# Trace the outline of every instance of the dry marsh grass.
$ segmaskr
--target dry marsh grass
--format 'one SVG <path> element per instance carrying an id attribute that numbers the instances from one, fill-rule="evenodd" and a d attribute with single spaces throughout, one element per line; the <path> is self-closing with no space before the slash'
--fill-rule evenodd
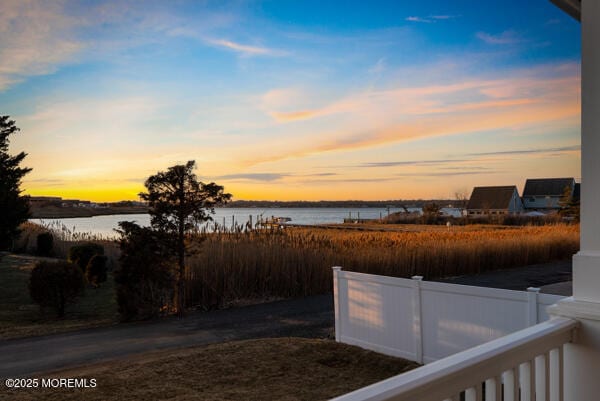
<path id="1" fill-rule="evenodd" d="M 579 226 L 566 224 L 515 227 L 488 225 L 454 226 L 450 227 L 413 225 L 379 225 L 333 226 L 329 228 L 313 228 L 289 227 L 285 229 L 262 229 L 254 230 L 240 226 L 226 229 L 215 224 L 214 232 L 203 231 L 195 234 L 204 241 L 191 247 L 201 250 L 187 258 L 186 287 L 186 303 L 188 307 L 211 309 L 242 303 L 312 295 L 330 292 L 332 287 L 332 266 L 342 266 L 345 270 L 400 277 L 423 276 L 428 279 L 479 273 L 488 271 L 568 259 L 579 249 Z M 31 251 L 38 233 L 48 229 L 55 235 L 55 255 L 64 258 L 71 246 L 84 241 L 94 241 L 102 244 L 109 259 L 111 268 L 117 264 L 120 251 L 116 242 L 88 234 L 75 233 L 64 226 L 43 227 L 27 223 L 19 246 Z"/>
<path id="2" fill-rule="evenodd" d="M 22 232 L 14 247 L 16 251 L 31 254 L 36 254 L 37 240 L 38 235 L 45 232 L 50 232 L 53 236 L 53 256 L 62 259 L 66 259 L 70 248 L 75 245 L 81 244 L 87 242 L 93 242 L 102 245 L 104 249 L 104 253 L 108 258 L 108 266 L 111 271 L 117 264 L 120 253 L 118 243 L 113 239 L 96 234 L 85 232 L 78 232 L 57 221 L 49 221 L 48 223 L 40 224 L 29 222 L 22 224 L 20 228 Z"/>
<path id="3" fill-rule="evenodd" d="M 188 259 L 187 284 L 187 305 L 205 308 L 218 308 L 241 299 L 258 299 L 315 295 L 331 291 L 332 281 L 331 266 L 342 266 L 345 270 L 399 277 L 423 276 L 427 279 L 479 273 L 486 271 L 548 262 L 570 258 L 579 248 L 579 226 L 559 224 L 535 227 L 531 226 L 499 229 L 492 227 L 411 232 L 385 232 L 292 228 L 282 230 L 208 234 L 200 253 Z"/>

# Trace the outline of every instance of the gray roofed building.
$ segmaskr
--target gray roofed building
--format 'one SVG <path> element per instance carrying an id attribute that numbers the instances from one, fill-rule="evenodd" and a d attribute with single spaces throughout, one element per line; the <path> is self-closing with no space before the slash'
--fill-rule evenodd
<path id="1" fill-rule="evenodd" d="M 499 186 L 477 187 L 474 188 L 467 206 L 467 211 L 469 216 L 486 215 L 493 215 L 514 214 L 522 212 L 523 208 L 522 202 L 518 193 L 517 186 Z"/>
<path id="2" fill-rule="evenodd" d="M 525 185 L 523 193 L 523 203 L 525 208 L 529 210 L 556 210 L 560 209 L 560 199 L 564 196 L 565 191 L 569 191 L 572 197 L 575 187 L 575 180 L 572 178 L 554 178 L 532 179 L 527 179 Z"/>

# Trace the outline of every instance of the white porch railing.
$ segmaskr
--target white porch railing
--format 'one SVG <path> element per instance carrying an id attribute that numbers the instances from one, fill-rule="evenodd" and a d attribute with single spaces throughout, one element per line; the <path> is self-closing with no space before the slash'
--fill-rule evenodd
<path id="1" fill-rule="evenodd" d="M 407 401 L 459 401 L 463 396 L 465 401 L 554 401 L 563 401 L 563 345 L 572 341 L 577 322 L 571 319 L 555 318 L 550 320 L 445 358 L 408 372 L 355 391 L 334 399 L 336 401 L 380 401 L 384 400 Z"/>

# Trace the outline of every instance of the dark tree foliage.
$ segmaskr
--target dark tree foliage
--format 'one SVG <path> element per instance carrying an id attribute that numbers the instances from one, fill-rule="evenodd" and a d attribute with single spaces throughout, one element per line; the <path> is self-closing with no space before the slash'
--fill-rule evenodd
<path id="1" fill-rule="evenodd" d="M 104 249 L 101 245 L 94 243 L 90 242 L 82 244 L 73 246 L 69 249 L 68 254 L 68 261 L 75 263 L 79 266 L 82 272 L 85 272 L 89 262 L 93 256 L 98 255 L 104 255 Z"/>
<path id="2" fill-rule="evenodd" d="M 42 261 L 37 264 L 31 272 L 29 286 L 30 295 L 33 300 L 42 307 L 50 307 L 55 309 L 59 317 L 63 317 L 65 313 L 65 308 L 66 304 L 75 302 L 78 296 L 82 294 L 84 290 L 84 281 L 82 272 L 76 265 L 65 261 L 59 262 L 46 262 Z"/>
<path id="3" fill-rule="evenodd" d="M 36 253 L 41 256 L 51 256 L 53 249 L 53 237 L 52 233 L 48 232 L 44 232 L 37 235 L 36 242 Z"/>
<path id="4" fill-rule="evenodd" d="M 97 254 L 90 259 L 86 269 L 85 275 L 88 282 L 95 288 L 99 287 L 99 285 L 107 280 L 107 257 L 103 255 Z"/>
<path id="5" fill-rule="evenodd" d="M 0 250 L 4 250 L 8 249 L 12 246 L 13 242 L 19 234 L 19 226 L 30 217 L 28 197 L 22 196 L 20 187 L 23 177 L 32 169 L 19 166 L 26 156 L 26 153 L 21 152 L 12 157 L 8 152 L 9 142 L 9 136 L 19 131 L 14 121 L 9 119 L 9 116 L 0 116 Z"/>
<path id="6" fill-rule="evenodd" d="M 212 220 L 211 214 L 214 214 L 214 206 L 225 203 L 231 199 L 231 194 L 224 193 L 224 188 L 212 182 L 207 184 L 199 181 L 193 171 L 195 167 L 195 161 L 189 161 L 184 165 L 173 166 L 148 178 L 145 183 L 148 193 L 140 193 L 140 197 L 148 202 L 152 228 L 166 234 L 174 239 L 175 246 L 170 249 L 176 257 L 178 269 L 175 302 L 178 314 L 182 316 L 184 309 L 184 283 L 186 244 L 186 235 L 196 229 L 200 223 Z"/>
<path id="7" fill-rule="evenodd" d="M 559 202 L 560 209 L 559 214 L 567 219 L 571 219 L 577 222 L 581 221 L 580 220 L 580 203 L 579 199 L 574 198 L 572 189 L 569 187 L 564 187 L 563 194 Z"/>
<path id="8" fill-rule="evenodd" d="M 428 203 L 423 206 L 423 213 L 422 220 L 424 224 L 437 224 L 440 219 L 440 206 L 436 203 Z"/>
<path id="9" fill-rule="evenodd" d="M 117 294 L 118 309 L 122 320 L 126 321 L 152 318 L 168 310 L 173 296 L 174 274 L 174 259 L 169 249 L 169 241 L 164 234 L 147 227 L 141 227 L 134 223 L 125 221 L 119 223 L 121 238 L 119 242 L 121 253 L 119 266 L 114 272 Z"/>

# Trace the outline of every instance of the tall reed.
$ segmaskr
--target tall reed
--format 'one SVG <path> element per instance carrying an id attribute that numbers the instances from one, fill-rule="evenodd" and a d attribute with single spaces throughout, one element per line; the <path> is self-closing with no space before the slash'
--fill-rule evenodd
<path id="1" fill-rule="evenodd" d="M 579 249 L 579 226 L 563 224 L 537 227 L 508 228 L 500 230 L 483 229 L 466 231 L 380 232 L 293 228 L 282 230 L 269 230 L 205 233 L 200 253 L 188 259 L 187 280 L 187 306 L 199 306 L 203 308 L 216 308 L 240 299 L 303 296 L 328 292 L 332 287 L 332 266 L 339 265 L 347 270 L 400 277 L 422 275 L 427 279 L 478 273 L 486 271 L 547 262 L 571 257 Z"/>
<path id="2" fill-rule="evenodd" d="M 42 224 L 27 222 L 21 225 L 21 234 L 15 245 L 15 250 L 32 254 L 36 253 L 36 249 L 37 235 L 44 232 L 51 232 L 54 238 L 52 251 L 54 256 L 66 260 L 69 249 L 73 246 L 88 242 L 98 243 L 104 247 L 104 253 L 108 259 L 107 263 L 110 270 L 116 267 L 120 253 L 118 245 L 114 239 L 89 232 L 77 232 L 74 228 L 70 228 L 58 221 L 49 221 Z"/>

